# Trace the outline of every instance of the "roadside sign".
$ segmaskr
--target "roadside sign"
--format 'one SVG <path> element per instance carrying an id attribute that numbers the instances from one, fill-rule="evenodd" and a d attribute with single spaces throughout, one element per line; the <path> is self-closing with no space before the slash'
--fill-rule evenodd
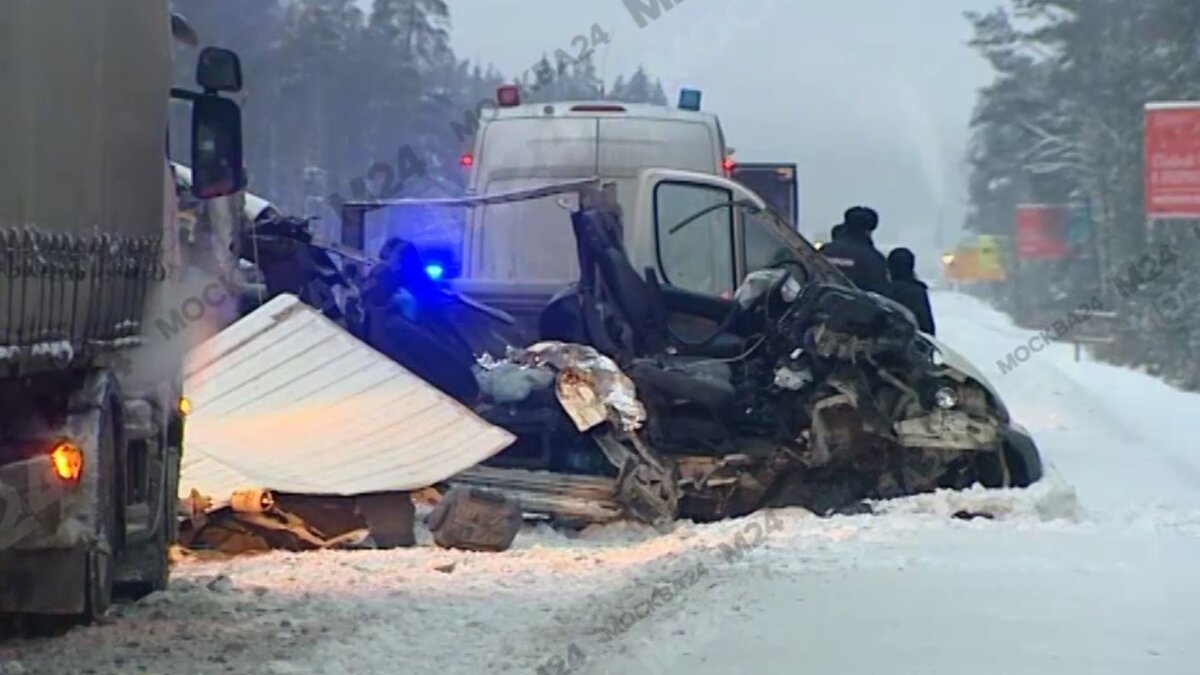
<path id="1" fill-rule="evenodd" d="M 1025 204 L 1017 206 L 1016 223 L 1016 246 L 1018 258 L 1034 260 L 1056 260 L 1068 257 L 1070 250 L 1066 240 L 1065 227 L 1071 215 L 1070 207 L 1063 205 Z"/>
<path id="2" fill-rule="evenodd" d="M 1200 218 L 1200 102 L 1179 102 L 1175 103 L 1148 103 L 1145 108 L 1145 200 L 1146 216 L 1151 219 L 1178 218 Z"/>

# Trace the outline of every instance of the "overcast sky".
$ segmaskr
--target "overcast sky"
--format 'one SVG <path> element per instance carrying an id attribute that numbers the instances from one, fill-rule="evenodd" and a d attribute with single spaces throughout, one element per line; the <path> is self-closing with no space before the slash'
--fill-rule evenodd
<path id="1" fill-rule="evenodd" d="M 719 114 L 728 142 L 742 161 L 794 161 L 800 165 L 804 231 L 824 236 L 848 206 L 863 202 L 881 211 L 880 245 L 905 243 L 931 253 L 935 246 L 939 206 L 945 208 L 946 244 L 951 244 L 962 217 L 965 176 L 963 162 L 968 122 L 976 90 L 990 79 L 987 65 L 964 45 L 970 33 L 963 11 L 991 9 L 999 0 L 686 0 L 640 30 L 621 0 L 451 0 L 453 47 L 461 56 L 494 64 L 507 74 L 517 74 L 556 49 L 578 53 L 571 41 L 598 23 L 609 33 L 612 42 L 596 56 L 608 79 L 643 64 L 662 80 L 673 103 L 681 85 L 703 89 L 705 109 Z"/>

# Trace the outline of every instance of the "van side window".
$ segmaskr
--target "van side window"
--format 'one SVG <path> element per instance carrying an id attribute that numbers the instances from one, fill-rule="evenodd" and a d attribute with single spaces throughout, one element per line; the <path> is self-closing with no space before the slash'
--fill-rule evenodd
<path id="1" fill-rule="evenodd" d="M 744 254 L 744 269 L 747 274 L 787 261 L 799 261 L 799 259 L 787 242 L 774 233 L 767 222 L 767 216 L 743 210 Z"/>
<path id="2" fill-rule="evenodd" d="M 656 186 L 654 196 L 655 222 L 659 260 L 666 283 L 688 291 L 716 296 L 731 294 L 734 288 L 733 229 L 733 208 L 714 209 L 673 233 L 670 229 L 701 211 L 718 204 L 726 204 L 732 200 L 732 193 L 725 189 L 706 185 L 682 182 L 663 182 Z"/>

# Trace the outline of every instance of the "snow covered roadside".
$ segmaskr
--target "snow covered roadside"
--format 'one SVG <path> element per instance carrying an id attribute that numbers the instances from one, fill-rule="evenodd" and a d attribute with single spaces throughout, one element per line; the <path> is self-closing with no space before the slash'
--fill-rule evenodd
<path id="1" fill-rule="evenodd" d="M 118 607 L 105 625 L 75 630 L 60 638 L 0 642 L 0 673 L 259 673 L 351 673 L 418 672 L 436 664 L 445 673 L 504 672 L 503 663 L 517 661 L 552 613 L 584 601 L 588 594 L 619 588 L 632 571 L 662 564 L 687 546 L 681 538 L 656 538 L 641 528 L 608 529 L 598 541 L 588 538 L 573 540 L 542 528 L 521 533 L 514 550 L 498 555 L 438 550 L 430 546 L 388 551 L 275 553 L 220 562 L 186 562 L 174 568 L 171 588 L 134 605 Z"/>
<path id="2" fill-rule="evenodd" d="M 337 551 L 297 554 L 280 552 L 219 562 L 186 562 L 175 568 L 171 588 L 133 605 L 119 606 L 103 625 L 79 629 L 59 638 L 0 642 L 0 674 L 117 673 L 409 673 L 435 668 L 440 673 L 535 673 L 575 641 L 587 645 L 642 600 L 646 590 L 681 580 L 743 523 L 726 523 L 704 528 L 682 522 L 671 535 L 659 536 L 648 528 L 624 524 L 595 529 L 571 538 L 542 527 L 522 532 L 512 550 L 499 554 L 446 551 L 430 547 L 428 532 L 420 532 L 423 546 L 389 551 Z"/>
<path id="3" fill-rule="evenodd" d="M 936 516 L 910 516 L 827 520 L 784 533 L 743 563 L 715 569 L 709 584 L 677 606 L 658 615 L 620 643 L 598 653 L 595 665 L 582 673 L 684 673 L 698 675 L 750 672 L 762 675 L 793 673 L 947 673 L 998 674 L 1193 673 L 1200 653 L 1195 641 L 1194 609 L 1200 602 L 1200 586 L 1194 580 L 1194 562 L 1200 558 L 1200 537 L 1110 530 L 1100 525 L 1028 521 L 949 521 Z"/>
<path id="4" fill-rule="evenodd" d="M 1033 333 L 1013 326 L 1010 319 L 972 297 L 940 292 L 933 299 L 941 333 L 953 347 L 977 365 L 1001 392 L 1013 416 L 1030 429 L 1048 461 L 1078 490 L 1080 500 L 1089 515 L 1099 520 L 1148 527 L 1158 524 L 1200 522 L 1200 436 L 1194 429 L 1200 409 L 1200 395 L 1181 392 L 1146 374 L 1089 360 L 1075 363 L 1071 344 L 1052 344 L 1007 374 L 998 365 L 1014 348 L 1026 344 Z"/>
<path id="5" fill-rule="evenodd" d="M 722 567 L 683 604 L 658 614 L 616 644 L 598 646 L 586 673 L 840 673 L 1194 673 L 1200 658 L 1193 615 L 1200 602 L 1200 582 L 1193 571 L 1200 554 L 1200 445 L 1193 430 L 1200 396 L 1179 392 L 1145 375 L 1093 362 L 1074 363 L 1070 345 L 1053 345 L 1005 375 L 996 363 L 1031 336 L 979 301 L 961 295 L 937 294 L 934 300 L 942 337 L 976 364 L 1001 392 L 1015 418 L 1030 428 L 1048 463 L 1048 479 L 1028 491 L 943 493 L 887 503 L 885 516 L 801 521 L 782 531 L 743 562 Z M 992 513 L 995 520 L 958 521 L 950 516 L 962 509 Z"/>

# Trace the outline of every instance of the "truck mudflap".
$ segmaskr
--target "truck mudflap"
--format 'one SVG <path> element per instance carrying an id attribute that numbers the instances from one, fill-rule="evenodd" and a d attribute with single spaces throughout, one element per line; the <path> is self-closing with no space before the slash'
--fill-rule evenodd
<path id="1" fill-rule="evenodd" d="M 0 470 L 0 613 L 78 615 L 85 611 L 84 581 L 87 571 L 88 552 L 94 538 L 92 531 L 92 504 L 86 482 L 66 485 L 54 476 L 50 458 L 45 456 L 3 466 Z M 95 463 L 95 455 L 85 457 L 85 463 Z"/>
<path id="2" fill-rule="evenodd" d="M 59 478 L 49 451 L 0 467 L 0 613 L 72 615 L 84 617 L 89 610 L 89 594 L 98 587 L 89 580 L 92 573 L 103 574 L 103 568 L 95 568 L 97 556 L 112 559 L 114 542 L 99 535 L 99 531 L 114 532 L 116 485 L 105 477 L 113 473 L 119 439 L 112 426 L 111 404 L 119 395 L 116 380 L 109 371 L 95 370 L 71 392 L 66 408 L 67 416 L 62 425 L 37 431 L 35 443 L 57 443 L 56 439 L 67 439 L 82 452 L 81 474 L 74 480 Z M 94 604 L 94 594 L 92 609 L 102 612 L 103 607 Z"/>
<path id="3" fill-rule="evenodd" d="M 31 550 L 7 550 L 0 553 L 0 613 L 52 615 L 80 615 L 85 611 L 86 595 L 82 592 L 88 567 L 88 555 L 86 546 L 80 545 L 70 548 Z M 50 578 L 57 583 L 46 583 Z M 79 580 L 75 585 L 69 580 Z"/>
<path id="4" fill-rule="evenodd" d="M 89 502 L 83 484 L 66 484 L 55 476 L 49 455 L 34 458 L 0 467 L 0 567 L 10 551 L 72 548 L 89 543 Z"/>

